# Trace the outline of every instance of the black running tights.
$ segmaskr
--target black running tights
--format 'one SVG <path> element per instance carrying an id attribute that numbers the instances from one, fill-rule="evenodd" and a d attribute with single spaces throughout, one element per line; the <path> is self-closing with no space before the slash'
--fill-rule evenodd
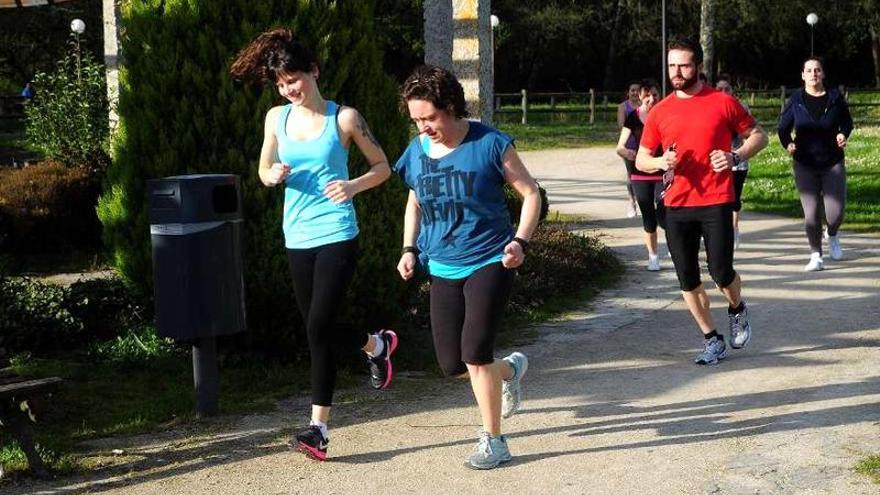
<path id="1" fill-rule="evenodd" d="M 336 379 L 336 367 L 334 347 L 362 346 L 361 335 L 350 332 L 339 332 L 333 323 L 344 299 L 355 270 L 359 244 L 356 239 L 305 249 L 287 249 L 287 255 L 297 303 L 305 324 L 311 360 L 312 404 L 320 406 L 331 406 Z"/>

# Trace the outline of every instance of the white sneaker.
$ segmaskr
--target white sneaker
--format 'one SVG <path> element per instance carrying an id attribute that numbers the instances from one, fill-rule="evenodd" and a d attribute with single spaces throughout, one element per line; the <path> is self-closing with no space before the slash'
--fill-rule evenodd
<path id="1" fill-rule="evenodd" d="M 843 258 L 843 254 L 842 249 L 840 243 L 839 235 L 835 235 L 833 236 L 829 236 L 828 238 L 830 250 L 830 257 L 834 260 L 840 260 Z"/>
<path id="2" fill-rule="evenodd" d="M 823 270 L 824 266 L 821 254 L 814 252 L 812 252 L 809 263 L 804 267 L 804 271 L 819 271 Z"/>
<path id="3" fill-rule="evenodd" d="M 660 271 L 661 267 L 660 266 L 659 255 L 655 254 L 653 255 L 649 255 L 647 266 L 647 271 Z"/>
<path id="4" fill-rule="evenodd" d="M 626 214 L 628 218 L 635 218 L 637 215 L 637 211 L 634 205 L 629 205 L 627 208 L 627 212 Z"/>

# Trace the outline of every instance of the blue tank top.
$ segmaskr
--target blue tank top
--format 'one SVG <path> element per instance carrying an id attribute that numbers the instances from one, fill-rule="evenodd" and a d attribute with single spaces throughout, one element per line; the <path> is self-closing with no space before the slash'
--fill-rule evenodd
<path id="1" fill-rule="evenodd" d="M 453 151 L 438 159 L 428 157 L 418 137 L 413 140 L 395 165 L 395 170 L 415 193 L 421 207 L 421 222 L 417 247 L 428 257 L 428 268 L 432 275 L 447 278 L 464 278 L 483 266 L 501 260 L 504 247 L 514 237 L 504 192 L 503 154 L 513 142 L 509 136 L 478 122 L 470 122 L 467 136 Z"/>
<path id="2" fill-rule="evenodd" d="M 290 104 L 283 107 L 278 119 L 276 131 L 278 157 L 280 162 L 290 165 L 291 171 L 285 182 L 285 192 L 283 212 L 283 230 L 285 238 L 285 246 L 289 249 L 305 249 L 353 239 L 359 233 L 354 207 L 351 201 L 336 205 L 323 194 L 327 182 L 334 180 L 348 180 L 348 150 L 343 147 L 336 126 L 338 107 L 335 102 L 327 101 L 324 123 L 321 134 L 316 138 L 302 141 L 290 139 L 286 133 L 286 124 L 292 108 Z"/>

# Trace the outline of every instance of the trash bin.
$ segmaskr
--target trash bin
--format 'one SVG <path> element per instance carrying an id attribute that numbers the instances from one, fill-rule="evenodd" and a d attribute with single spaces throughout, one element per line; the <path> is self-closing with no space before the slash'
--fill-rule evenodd
<path id="1" fill-rule="evenodd" d="M 167 177 L 148 181 L 148 192 L 157 334 L 193 344 L 193 361 L 198 411 L 200 415 L 216 414 L 218 386 L 216 359 L 216 337 L 246 330 L 246 321 L 241 243 L 243 221 L 239 178 L 234 175 L 205 174 Z"/>

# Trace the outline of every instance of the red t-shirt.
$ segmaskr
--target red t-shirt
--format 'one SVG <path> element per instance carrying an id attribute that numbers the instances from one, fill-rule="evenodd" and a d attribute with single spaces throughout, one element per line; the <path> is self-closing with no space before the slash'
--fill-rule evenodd
<path id="1" fill-rule="evenodd" d="M 639 145 L 653 151 L 659 148 L 665 150 L 675 143 L 679 162 L 675 169 L 675 177 L 664 197 L 664 204 L 671 207 L 690 206 L 711 206 L 735 201 L 731 170 L 716 172 L 711 168 L 710 152 L 715 149 L 730 151 L 733 135 L 741 135 L 756 125 L 755 120 L 737 100 L 725 93 L 705 85 L 700 92 L 689 98 L 680 98 L 673 92 L 656 105 L 648 115 Z"/>

